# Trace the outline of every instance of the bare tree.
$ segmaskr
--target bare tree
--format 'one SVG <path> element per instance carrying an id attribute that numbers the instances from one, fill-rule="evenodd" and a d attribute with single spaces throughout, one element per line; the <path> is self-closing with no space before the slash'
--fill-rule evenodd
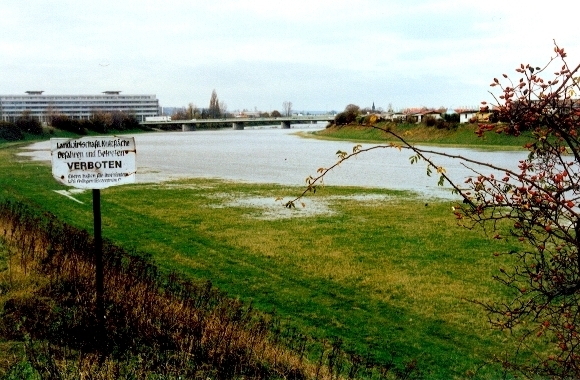
<path id="1" fill-rule="evenodd" d="M 173 113 L 171 116 L 172 120 L 186 120 L 190 119 L 188 116 L 188 109 L 183 107 L 179 108 L 174 109 Z"/>
<path id="2" fill-rule="evenodd" d="M 221 115 L 225 117 L 227 113 L 227 105 L 224 101 L 220 101 L 219 103 L 219 107 Z"/>
<path id="3" fill-rule="evenodd" d="M 283 108 L 285 116 L 291 116 L 292 112 L 292 102 L 288 101 L 284 101 L 283 104 Z"/>
<path id="4" fill-rule="evenodd" d="M 188 121 L 189 120 L 196 118 L 196 115 L 199 114 L 199 110 L 197 106 L 195 104 L 191 103 L 190 102 L 185 112 L 185 117 Z"/>

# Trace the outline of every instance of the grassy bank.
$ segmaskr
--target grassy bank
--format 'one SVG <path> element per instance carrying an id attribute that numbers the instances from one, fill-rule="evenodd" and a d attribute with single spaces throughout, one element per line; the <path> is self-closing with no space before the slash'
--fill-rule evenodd
<path id="1" fill-rule="evenodd" d="M 499 300 L 505 295 L 492 276 L 507 258 L 495 258 L 492 252 L 510 250 L 505 241 L 489 241 L 480 231 L 469 231 L 458 226 L 451 212 L 451 202 L 426 202 L 408 193 L 354 188 L 327 188 L 307 199 L 305 209 L 287 210 L 274 201 L 276 197 L 296 195 L 300 189 L 267 185 L 240 184 L 207 180 L 190 180 L 161 184 L 149 184 L 114 187 L 102 191 L 103 233 L 106 238 L 126 248 L 149 252 L 165 273 L 175 271 L 194 279 L 208 279 L 220 289 L 267 313 L 275 309 L 286 326 L 306 335 L 329 340 L 339 337 L 345 349 L 380 362 L 388 362 L 394 357 L 400 367 L 404 361 L 416 360 L 426 378 L 496 378 L 501 370 L 492 359 L 513 350 L 509 338 L 489 329 L 481 309 L 468 300 Z M 0 150 L 0 196 L 22 200 L 52 212 L 62 220 L 88 231 L 92 231 L 92 208 L 90 191 L 72 195 L 79 203 L 54 191 L 66 190 L 52 179 L 49 165 L 30 162 L 14 155 L 15 147 Z"/>
<path id="2" fill-rule="evenodd" d="M 482 137 L 478 137 L 475 133 L 478 125 L 465 123 L 448 129 L 427 126 L 423 124 L 402 124 L 382 122 L 376 124 L 375 128 L 359 125 L 334 126 L 313 133 L 317 138 L 334 139 L 367 142 L 373 142 L 398 141 L 391 135 L 380 129 L 388 129 L 399 135 L 410 143 L 415 144 L 469 147 L 481 149 L 521 149 L 530 139 L 529 133 L 524 133 L 517 137 L 491 132 L 486 134 Z"/>
<path id="3" fill-rule="evenodd" d="M 104 296 L 106 317 L 101 324 L 95 319 L 93 244 L 92 239 L 86 232 L 62 223 L 50 214 L 44 213 L 17 202 L 1 199 L 0 204 L 0 229 L 4 231 L 0 253 L 1 304 L 0 335 L 4 349 L 0 354 L 0 376 L 8 373 L 8 378 L 49 378 L 68 379 L 91 378 L 107 379 L 132 378 L 238 378 L 244 376 L 251 378 L 313 378 L 316 373 L 323 379 L 338 371 L 325 360 L 315 366 L 304 360 L 304 350 L 293 352 L 282 341 L 279 330 L 275 329 L 276 318 L 254 311 L 251 306 L 229 297 L 212 286 L 210 282 L 191 281 L 175 274 L 163 275 L 147 255 L 130 252 L 109 243 L 104 246 L 106 286 Z M 18 349 L 26 351 L 26 360 L 19 359 L 10 349 Z"/>

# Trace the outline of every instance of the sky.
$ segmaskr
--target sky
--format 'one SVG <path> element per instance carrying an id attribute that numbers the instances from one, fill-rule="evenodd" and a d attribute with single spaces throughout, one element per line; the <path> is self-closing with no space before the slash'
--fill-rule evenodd
<path id="1" fill-rule="evenodd" d="M 243 109 L 264 111 L 281 110 L 283 102 L 290 101 L 295 111 L 341 111 L 349 104 L 398 109 L 410 107 L 477 107 L 482 100 L 492 101 L 490 82 L 504 73 L 512 75 L 520 63 L 542 66 L 553 56 L 554 40 L 568 52 L 570 65 L 576 65 L 580 56 L 580 41 L 575 10 L 569 1 L 470 0 L 352 0 L 166 0 L 162 1 L 144 0 L 2 0 L 0 4 L 0 94 L 22 94 L 30 90 L 41 90 L 48 94 L 96 94 L 106 91 L 120 91 L 124 94 L 155 94 L 163 107 L 182 107 L 192 103 L 198 107 L 208 107 L 213 89 L 230 112 Z"/>

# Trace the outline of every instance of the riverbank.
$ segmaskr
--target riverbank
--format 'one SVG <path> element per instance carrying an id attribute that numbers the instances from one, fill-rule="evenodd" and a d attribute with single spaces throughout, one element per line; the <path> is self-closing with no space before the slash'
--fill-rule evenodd
<path id="1" fill-rule="evenodd" d="M 490 132 L 481 137 L 476 136 L 477 125 L 468 123 L 458 124 L 454 127 L 446 128 L 429 127 L 423 124 L 401 124 L 385 122 L 380 122 L 373 126 L 367 126 L 356 124 L 341 126 L 333 125 L 322 130 L 310 133 L 301 133 L 305 137 L 313 137 L 330 140 L 343 140 L 357 142 L 373 143 L 396 142 L 400 141 L 386 130 L 397 134 L 413 145 L 423 145 L 457 147 L 490 150 L 523 150 L 523 146 L 532 139 L 530 133 L 523 133 L 518 137 Z"/>

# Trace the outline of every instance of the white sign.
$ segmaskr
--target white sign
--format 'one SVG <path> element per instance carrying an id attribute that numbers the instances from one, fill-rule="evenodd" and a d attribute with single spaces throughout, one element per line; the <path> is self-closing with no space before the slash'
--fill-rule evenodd
<path id="1" fill-rule="evenodd" d="M 89 189 L 100 189 L 130 183 L 134 183 L 136 170 L 135 160 L 136 152 L 134 137 L 102 136 L 93 136 L 75 139 L 57 138 L 51 138 L 52 173 L 54 178 L 62 184 L 78 188 Z"/>

